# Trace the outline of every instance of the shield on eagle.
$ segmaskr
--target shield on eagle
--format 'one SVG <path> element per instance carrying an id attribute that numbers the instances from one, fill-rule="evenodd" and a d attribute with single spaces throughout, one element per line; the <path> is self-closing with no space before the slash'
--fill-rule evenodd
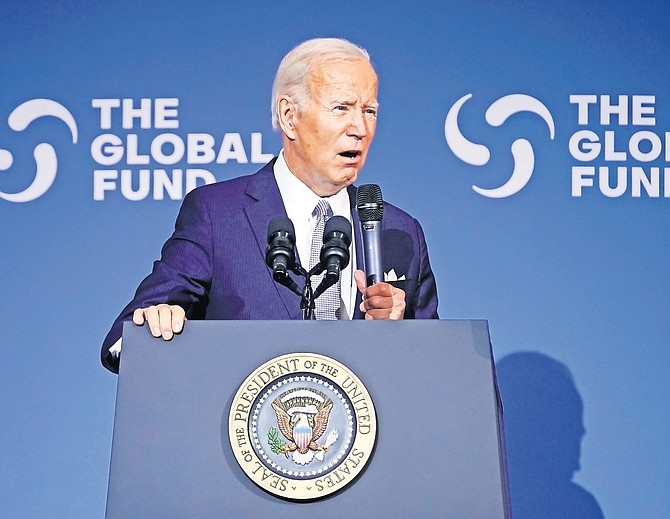
<path id="1" fill-rule="evenodd" d="M 308 448 L 312 439 L 312 429 L 309 425 L 309 423 L 303 424 L 299 421 L 297 425 L 293 429 L 293 438 L 295 442 L 300 450 L 304 450 Z M 301 418 L 308 422 L 304 414 Z"/>

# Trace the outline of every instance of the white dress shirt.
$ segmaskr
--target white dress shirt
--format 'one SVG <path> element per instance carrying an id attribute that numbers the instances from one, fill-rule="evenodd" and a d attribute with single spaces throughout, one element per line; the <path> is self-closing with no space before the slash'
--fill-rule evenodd
<path id="1" fill-rule="evenodd" d="M 274 166 L 274 174 L 288 216 L 294 225 L 296 236 L 296 247 L 301 264 L 305 270 L 309 269 L 309 263 L 312 235 L 317 219 L 312 217 L 313 210 L 321 198 L 317 195 L 291 172 L 284 158 L 282 149 Z M 352 235 L 352 243 L 349 248 L 350 256 L 350 262 L 341 274 L 341 295 L 344 312 L 341 313 L 342 319 L 351 319 L 355 305 L 356 289 L 353 275 L 356 263 L 354 239 Z M 352 222 L 349 197 L 346 188 L 336 194 L 325 198 L 333 211 L 333 215 L 340 215 Z"/>

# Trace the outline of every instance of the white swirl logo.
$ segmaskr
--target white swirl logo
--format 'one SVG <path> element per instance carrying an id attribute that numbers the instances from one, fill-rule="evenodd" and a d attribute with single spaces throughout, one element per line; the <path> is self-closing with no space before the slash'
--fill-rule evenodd
<path id="1" fill-rule="evenodd" d="M 518 139 L 513 142 L 511 149 L 514 161 L 513 173 L 504 185 L 491 189 L 486 189 L 473 185 L 473 190 L 481 195 L 491 198 L 504 198 L 518 193 L 528 182 L 532 175 L 535 162 L 534 151 L 529 141 L 525 139 Z M 458 118 L 459 112 L 464 103 L 471 98 L 473 94 L 467 94 L 458 100 L 451 108 L 446 116 L 444 130 L 447 143 L 454 154 L 461 160 L 471 165 L 480 166 L 487 164 L 490 158 L 490 151 L 486 146 L 469 141 L 461 132 L 458 125 Z M 529 112 L 540 116 L 547 124 L 550 134 L 550 140 L 554 139 L 555 130 L 553 118 L 545 105 L 535 98 L 524 94 L 511 94 L 498 99 L 487 109 L 485 117 L 488 124 L 495 127 L 501 126 L 510 116 L 522 112 Z"/>
<path id="2" fill-rule="evenodd" d="M 55 149 L 49 143 L 40 143 L 35 148 L 33 154 L 36 164 L 35 176 L 31 184 L 23 191 L 16 193 L 7 193 L 0 191 L 0 198 L 12 202 L 19 203 L 33 201 L 46 193 L 53 183 L 56 176 L 58 163 Z M 57 118 L 64 122 L 70 130 L 72 137 L 72 142 L 76 144 L 78 139 L 78 128 L 72 115 L 64 106 L 57 102 L 49 99 L 32 99 L 21 104 L 12 111 L 8 118 L 8 124 L 11 129 L 17 132 L 23 131 L 34 121 L 39 118 L 48 116 Z M 13 157 L 10 151 L 0 148 L 0 171 L 8 170 L 13 165 Z"/>

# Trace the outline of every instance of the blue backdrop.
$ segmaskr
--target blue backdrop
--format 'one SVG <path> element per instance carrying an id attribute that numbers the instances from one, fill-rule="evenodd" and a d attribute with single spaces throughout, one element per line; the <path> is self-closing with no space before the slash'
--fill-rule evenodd
<path id="1" fill-rule="evenodd" d="M 281 144 L 270 123 L 269 100 L 273 75 L 282 56 L 300 41 L 317 36 L 341 36 L 368 48 L 380 79 L 380 114 L 376 138 L 360 181 L 380 183 L 386 199 L 411 212 L 423 223 L 440 294 L 442 318 L 488 318 L 509 422 L 511 477 L 516 516 L 570 517 L 645 518 L 665 517 L 669 508 L 667 432 L 670 427 L 667 336 L 670 250 L 667 229 L 670 212 L 670 107 L 666 2 L 655 0 L 635 5 L 629 2 L 446 1 L 410 6 L 404 2 L 266 2 L 116 2 L 112 4 L 28 0 L 0 4 L 0 143 L 1 299 L 0 426 L 0 515 L 4 517 L 103 517 L 117 378 L 99 365 L 99 346 L 112 321 L 149 269 L 171 231 L 184 189 L 207 178 L 221 180 L 255 171 Z M 488 190 L 506 186 L 498 199 L 474 190 L 472 186 Z"/>

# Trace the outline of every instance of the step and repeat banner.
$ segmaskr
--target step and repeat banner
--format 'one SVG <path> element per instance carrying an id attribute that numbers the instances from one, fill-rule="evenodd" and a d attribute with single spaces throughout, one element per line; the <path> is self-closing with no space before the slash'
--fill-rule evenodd
<path id="1" fill-rule="evenodd" d="M 513 508 L 517 518 L 663 518 L 669 508 L 667 447 L 670 350 L 667 339 L 670 250 L 670 73 L 665 60 L 670 44 L 665 22 L 670 14 L 665 2 L 529 1 L 315 3 L 311 2 L 102 2 L 29 1 L 0 3 L 0 99 L 1 343 L 0 514 L 4 517 L 103 517 L 117 378 L 99 365 L 99 346 L 113 320 L 158 257 L 185 194 L 196 186 L 254 172 L 280 151 L 282 141 L 270 124 L 270 90 L 279 60 L 298 43 L 317 36 L 344 37 L 368 49 L 380 79 L 378 133 L 358 183 L 379 183 L 386 199 L 413 214 L 424 227 L 438 286 L 441 318 L 483 318 L 489 321 L 505 410 Z"/>

